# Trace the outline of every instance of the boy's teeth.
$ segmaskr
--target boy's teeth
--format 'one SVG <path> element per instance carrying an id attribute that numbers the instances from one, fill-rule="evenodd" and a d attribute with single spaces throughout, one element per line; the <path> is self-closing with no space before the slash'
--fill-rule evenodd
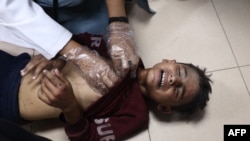
<path id="1" fill-rule="evenodd" d="M 162 74 L 160 86 L 162 87 L 164 83 L 165 77 L 165 72 L 162 73 Z"/>

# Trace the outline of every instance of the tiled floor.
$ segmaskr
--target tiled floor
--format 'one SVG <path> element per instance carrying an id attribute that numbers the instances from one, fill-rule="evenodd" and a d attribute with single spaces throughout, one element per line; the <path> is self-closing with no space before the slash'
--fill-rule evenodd
<path id="1" fill-rule="evenodd" d="M 150 67 L 157 62 L 161 61 L 162 58 L 173 59 L 183 62 L 191 62 L 202 67 L 206 67 L 208 72 L 212 74 L 211 79 L 214 81 L 213 86 L 213 92 L 210 96 L 210 100 L 204 113 L 190 120 L 184 120 L 177 117 L 172 117 L 164 118 L 160 115 L 150 112 L 150 120 L 149 129 L 127 140 L 130 141 L 161 141 L 165 140 L 170 141 L 223 141 L 223 124 L 250 124 L 250 15 L 250 0 L 150 0 L 150 6 L 158 13 L 154 15 L 149 15 L 135 5 L 130 13 L 130 22 L 133 26 L 135 30 L 138 48 L 140 54 L 145 63 L 146 67 Z M 35 133 L 52 139 L 56 141 L 66 141 L 63 129 L 58 121 L 43 121 L 34 123 L 25 127 Z M 12 52 L 8 44 L 6 49 Z M 1 42 L 2 47 L 7 45 Z M 47 125 L 43 123 L 54 123 Z"/>

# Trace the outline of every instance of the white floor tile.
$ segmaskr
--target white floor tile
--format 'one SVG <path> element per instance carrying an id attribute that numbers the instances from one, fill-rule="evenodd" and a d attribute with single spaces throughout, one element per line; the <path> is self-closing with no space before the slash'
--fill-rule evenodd
<path id="1" fill-rule="evenodd" d="M 250 26 L 249 28 L 250 22 L 250 1 L 248 0 L 213 0 L 215 6 L 222 23 L 223 26 L 227 35 L 236 57 L 238 61 L 239 65 L 245 65 L 250 64 L 249 54 L 250 52 L 250 47 L 249 49 L 250 43 Z"/>
<path id="2" fill-rule="evenodd" d="M 151 8 L 158 12 L 154 15 L 147 14 L 137 7 L 135 6 L 133 10 L 130 13 L 130 20 L 135 30 L 136 38 L 139 52 L 147 67 L 150 67 L 157 62 L 164 58 L 171 59 L 177 59 L 177 61 L 186 62 L 191 62 L 198 65 L 207 67 L 210 70 L 214 70 L 237 66 L 231 50 L 211 2 L 208 0 L 190 0 L 186 1 L 170 0 L 159 0 L 150 2 Z"/>
<path id="3" fill-rule="evenodd" d="M 245 66 L 247 67 L 241 67 L 241 70 L 245 81 L 248 89 L 249 94 L 250 96 L 250 66 Z"/>
<path id="4" fill-rule="evenodd" d="M 149 135 L 149 131 L 147 130 L 145 130 L 139 133 L 136 133 L 136 135 L 134 135 L 131 137 L 125 140 L 128 141 L 150 141 Z"/>

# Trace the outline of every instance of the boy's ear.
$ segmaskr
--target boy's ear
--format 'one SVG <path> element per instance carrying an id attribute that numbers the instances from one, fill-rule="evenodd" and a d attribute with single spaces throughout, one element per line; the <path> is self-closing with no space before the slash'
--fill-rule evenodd
<path id="1" fill-rule="evenodd" d="M 171 107 L 167 106 L 164 106 L 159 104 L 158 106 L 157 104 L 157 110 L 165 114 L 171 114 L 172 112 Z"/>

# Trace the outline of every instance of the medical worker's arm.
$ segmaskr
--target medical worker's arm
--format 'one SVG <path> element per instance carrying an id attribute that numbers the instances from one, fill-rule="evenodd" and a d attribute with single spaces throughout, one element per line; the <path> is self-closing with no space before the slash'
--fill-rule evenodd
<path id="1" fill-rule="evenodd" d="M 44 12 L 42 8 L 31 0 L 0 0 L 0 26 L 3 26 L 10 31 L 16 36 L 21 39 L 27 42 L 34 47 L 34 49 L 43 55 L 48 59 L 55 57 L 58 53 L 65 56 L 66 60 L 70 61 L 78 66 L 82 72 L 83 77 L 88 80 L 93 87 L 98 89 L 104 93 L 108 88 L 113 86 L 116 80 L 116 76 L 108 65 L 98 56 L 93 52 L 83 48 L 73 41 L 69 39 L 71 39 L 72 34 L 67 30 L 52 19 Z"/>
<path id="2" fill-rule="evenodd" d="M 43 55 L 48 59 L 53 58 L 67 43 L 71 38 L 72 34 L 66 29 L 56 22 L 46 14 L 40 6 L 31 0 L 0 0 L 0 26 L 4 26 L 7 29 L 17 37 L 23 40 L 29 44 L 37 51 Z"/>
<path id="3" fill-rule="evenodd" d="M 136 44 L 134 38 L 134 32 L 131 26 L 128 22 L 125 9 L 125 5 L 124 0 L 106 0 L 107 8 L 108 8 L 109 20 L 109 26 L 107 30 L 106 40 L 107 40 L 109 53 L 112 59 L 115 70 L 118 75 L 122 77 L 127 75 L 126 74 L 131 70 L 136 70 L 139 61 L 139 57 L 137 53 L 137 49 Z"/>

